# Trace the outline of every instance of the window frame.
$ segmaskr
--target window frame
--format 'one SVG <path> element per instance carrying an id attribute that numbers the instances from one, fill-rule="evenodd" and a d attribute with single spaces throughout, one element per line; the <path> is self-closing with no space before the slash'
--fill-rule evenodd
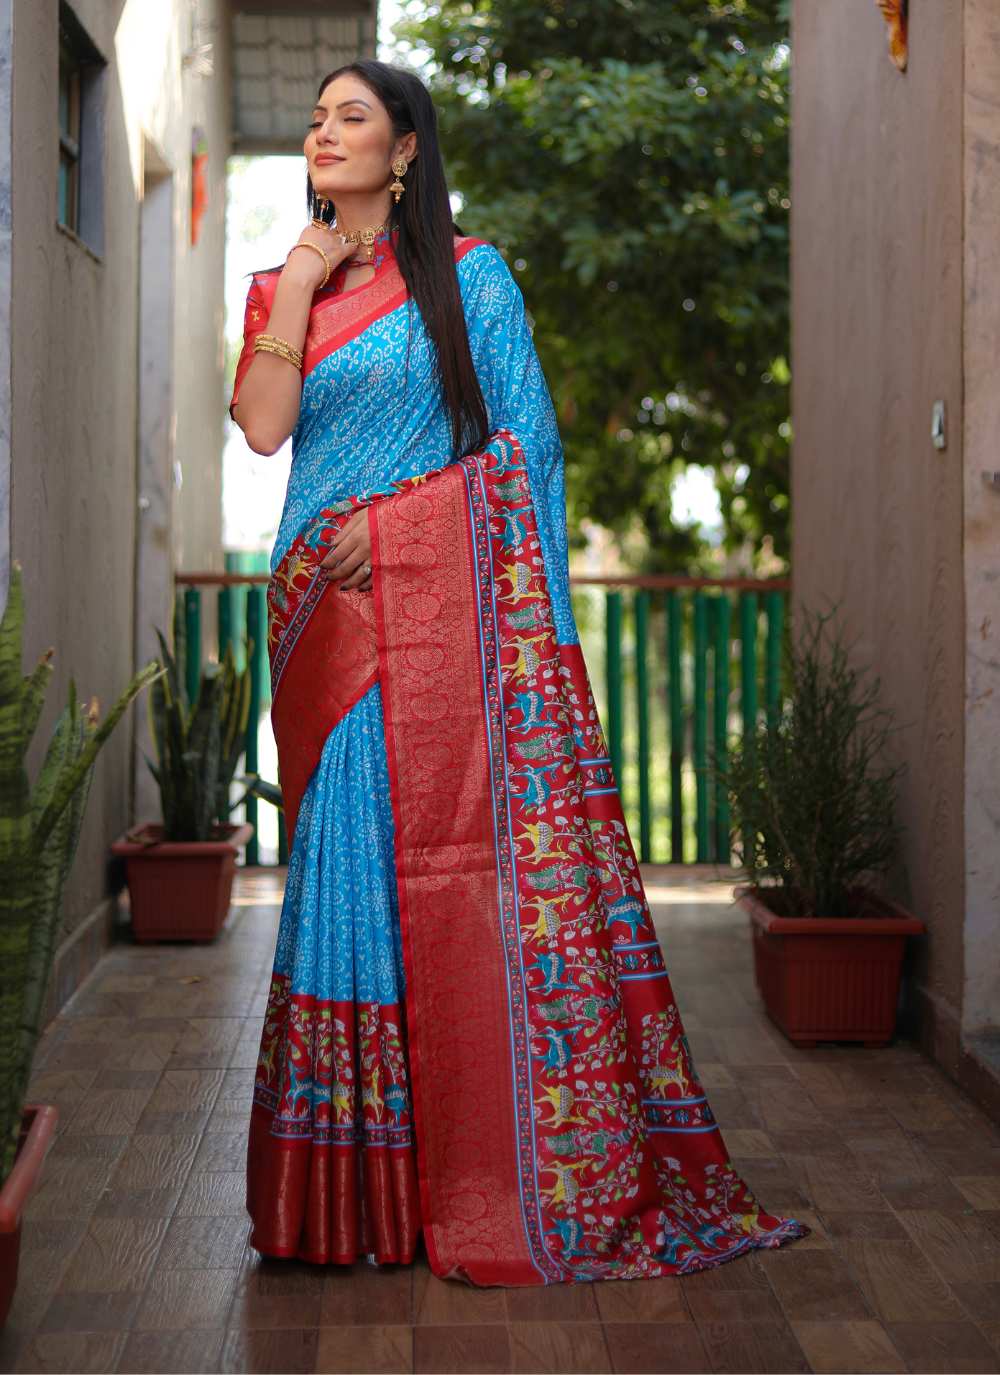
<path id="1" fill-rule="evenodd" d="M 103 253 L 104 112 L 106 61 L 66 0 L 59 0 L 58 48 L 58 162 L 57 223 L 81 240 L 100 258 Z"/>

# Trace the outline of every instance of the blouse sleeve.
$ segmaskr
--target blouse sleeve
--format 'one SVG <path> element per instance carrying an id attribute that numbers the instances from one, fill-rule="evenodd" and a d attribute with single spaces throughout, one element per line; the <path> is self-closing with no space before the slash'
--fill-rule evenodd
<path id="1" fill-rule="evenodd" d="M 526 319 L 523 298 L 500 254 L 488 244 L 472 249 L 458 265 L 472 354 L 488 408 L 490 429 L 510 429 L 524 449 L 559 643 L 579 642 L 570 603 L 563 454 L 554 409 Z"/>
<path id="2" fill-rule="evenodd" d="M 230 414 L 237 403 L 242 383 L 254 358 L 254 340 L 266 330 L 274 293 L 274 284 L 270 284 L 266 277 L 255 275 L 252 279 L 246 305 L 243 344 L 236 370 L 233 395 L 230 405 Z"/>

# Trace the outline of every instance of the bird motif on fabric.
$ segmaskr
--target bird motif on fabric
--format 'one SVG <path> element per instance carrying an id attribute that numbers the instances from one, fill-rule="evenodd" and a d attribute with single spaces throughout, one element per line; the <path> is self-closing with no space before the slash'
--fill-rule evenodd
<path id="1" fill-rule="evenodd" d="M 538 1004 L 536 1011 L 539 1018 L 548 1021 L 568 1020 L 573 1014 L 569 1006 L 569 995 L 552 1002 Z"/>
<path id="2" fill-rule="evenodd" d="M 625 1127 L 613 1134 L 603 1130 L 593 1131 L 577 1130 L 546 1138 L 546 1144 L 553 1153 L 559 1155 L 580 1155 L 596 1156 L 603 1164 L 607 1162 L 609 1147 L 625 1147 L 629 1145 L 635 1132 L 629 1127 Z"/>
<path id="3" fill-rule="evenodd" d="M 524 875 L 524 881 L 527 886 L 537 891 L 556 890 L 561 886 L 563 879 L 563 866 L 560 862 L 549 866 L 533 874 L 529 873 Z"/>
<path id="4" fill-rule="evenodd" d="M 515 472 L 515 476 L 509 481 L 496 484 L 493 489 L 495 494 L 501 498 L 504 503 L 509 503 L 530 497 L 526 474 Z"/>
<path id="5" fill-rule="evenodd" d="M 553 627 L 552 621 L 547 608 L 543 605 L 533 604 L 524 609 L 502 614 L 501 619 L 502 623 L 508 630 L 517 631 L 534 630 L 534 629 L 551 631 Z"/>

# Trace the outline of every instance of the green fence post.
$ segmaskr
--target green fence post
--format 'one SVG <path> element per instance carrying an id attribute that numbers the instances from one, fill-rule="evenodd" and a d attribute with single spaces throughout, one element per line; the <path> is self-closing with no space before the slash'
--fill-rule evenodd
<path id="1" fill-rule="evenodd" d="M 232 613 L 233 601 L 230 587 L 219 587 L 217 599 L 218 647 L 218 658 L 220 665 L 224 661 L 228 646 L 232 644 L 235 650 Z M 230 808 L 227 796 L 221 809 L 220 820 L 223 824 L 230 820 Z"/>
<path id="2" fill-rule="evenodd" d="M 263 597 L 261 588 L 251 587 L 247 595 L 247 647 L 250 658 L 251 677 L 249 714 L 248 718 L 245 753 L 246 773 L 258 773 L 258 731 L 261 697 L 260 646 L 262 642 L 263 610 Z M 258 810 L 258 798 L 248 797 L 245 805 L 247 822 L 254 827 L 253 834 L 246 846 L 246 866 L 255 866 L 259 864 L 257 834 Z"/>
<path id="3" fill-rule="evenodd" d="M 693 598 L 694 646 L 694 762 L 696 786 L 696 822 L 697 862 L 704 863 L 709 861 L 709 829 L 707 759 L 707 662 L 708 640 L 708 598 L 699 591 Z"/>
<path id="4" fill-rule="evenodd" d="M 758 609 L 758 598 L 756 592 L 743 592 L 740 605 L 741 656 L 741 692 L 744 735 L 754 734 L 756 727 L 758 702 L 756 642 Z"/>
<path id="5" fill-rule="evenodd" d="M 621 593 L 609 592 L 606 596 L 606 678 L 608 713 L 608 750 L 615 782 L 621 796 L 623 784 L 622 762 L 622 687 L 621 664 Z"/>
<path id="6" fill-rule="evenodd" d="M 635 596 L 636 675 L 638 738 L 638 771 L 640 827 L 640 860 L 646 863 L 651 862 L 651 830 L 649 784 L 649 731 L 647 650 L 648 640 L 648 619 L 650 596 L 648 592 L 640 591 Z"/>
<path id="7" fill-rule="evenodd" d="M 714 680 L 713 713 L 714 756 L 717 768 L 725 770 L 727 762 L 728 713 L 730 682 L 731 607 L 728 595 L 724 592 L 714 602 Z M 715 780 L 715 813 L 716 861 L 728 864 L 730 856 L 728 790 L 723 781 Z"/>
<path id="8" fill-rule="evenodd" d="M 666 595 L 668 666 L 668 686 L 670 729 L 671 856 L 671 863 L 683 863 L 682 765 L 684 744 L 683 730 L 681 667 L 681 607 L 676 591 L 668 591 Z"/>
<path id="9" fill-rule="evenodd" d="M 765 699 L 768 721 L 775 721 L 780 711 L 782 642 L 784 617 L 784 595 L 780 592 L 771 592 L 766 595 L 767 634 L 766 657 Z"/>
<path id="10" fill-rule="evenodd" d="M 199 588 L 187 588 L 184 595 L 184 608 L 186 655 L 186 669 L 185 674 L 188 697 L 192 704 L 197 700 L 201 673 L 201 594 Z"/>
<path id="11" fill-rule="evenodd" d="M 232 643 L 235 651 L 235 638 L 233 628 L 233 600 L 230 587 L 221 587 L 218 592 L 217 603 L 218 631 L 218 656 L 220 664 L 224 660 L 228 646 Z"/>

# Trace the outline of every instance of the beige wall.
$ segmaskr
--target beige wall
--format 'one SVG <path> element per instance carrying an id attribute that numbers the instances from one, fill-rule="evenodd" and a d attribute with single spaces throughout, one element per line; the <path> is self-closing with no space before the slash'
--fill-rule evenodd
<path id="1" fill-rule="evenodd" d="M 796 597 L 813 607 L 841 600 L 848 629 L 860 637 L 857 654 L 881 675 L 884 701 L 899 713 L 898 753 L 908 764 L 900 795 L 910 907 L 929 924 L 929 937 L 916 962 L 924 1036 L 946 1063 L 955 1059 L 965 980 L 963 940 L 966 882 L 964 825 L 965 613 L 963 554 L 963 19 L 970 0 L 941 0 L 912 7 L 909 69 L 902 75 L 889 64 L 884 23 L 873 0 L 795 0 L 792 190 L 793 557 Z M 948 403 L 948 447 L 942 453 L 931 447 L 931 412 L 937 398 Z"/>
<path id="2" fill-rule="evenodd" d="M 105 709 L 133 673 L 133 577 L 136 531 L 136 433 L 138 233 L 144 135 L 152 138 L 176 173 L 175 261 L 163 267 L 175 275 L 173 430 L 185 477 L 173 524 L 187 564 L 218 565 L 220 539 L 223 223 L 229 104 L 222 0 L 201 0 L 200 17 L 216 47 L 216 76 L 200 79 L 182 67 L 181 55 L 189 40 L 190 6 L 185 0 L 79 0 L 74 11 L 108 62 L 105 99 L 104 248 L 102 259 L 57 225 L 57 0 L 14 0 L 11 389 L 11 552 L 23 565 L 28 609 L 26 652 L 29 662 L 51 644 L 56 648 L 56 675 L 38 737 L 45 742 L 63 701 L 72 668 L 80 698 L 96 694 Z M 130 820 L 130 740 L 125 727 L 118 729 L 98 763 L 67 903 L 67 930 L 93 910 L 105 895 L 107 844 Z M 198 249 L 189 246 L 191 124 L 201 122 L 209 131 L 212 202 Z"/>
<path id="3" fill-rule="evenodd" d="M 966 768 L 965 791 L 966 847 L 965 991 L 962 1027 L 967 1034 L 1000 1032 L 1000 492 L 983 484 L 983 471 L 1000 471 L 1000 384 L 997 377 L 1000 360 L 1000 3 L 996 0 L 965 0 L 964 180 L 965 244 L 964 382 L 966 654 Z"/>
<path id="4" fill-rule="evenodd" d="M 225 0 L 199 0 L 197 44 L 212 43 L 213 76 L 201 78 L 183 66 L 182 52 L 191 42 L 188 0 L 126 0 L 116 38 L 136 194 L 141 195 L 144 159 L 143 140 L 151 142 L 174 177 L 174 311 L 173 329 L 174 405 L 173 455 L 180 463 L 183 482 L 174 510 L 174 553 L 176 568 L 221 568 L 221 437 L 226 408 L 223 392 L 224 342 L 223 334 L 226 164 L 231 142 L 231 94 L 228 59 L 229 7 Z M 197 247 L 190 242 L 192 125 L 204 126 L 209 140 L 210 201 Z M 165 70 L 151 72 L 150 61 L 161 53 Z"/>

